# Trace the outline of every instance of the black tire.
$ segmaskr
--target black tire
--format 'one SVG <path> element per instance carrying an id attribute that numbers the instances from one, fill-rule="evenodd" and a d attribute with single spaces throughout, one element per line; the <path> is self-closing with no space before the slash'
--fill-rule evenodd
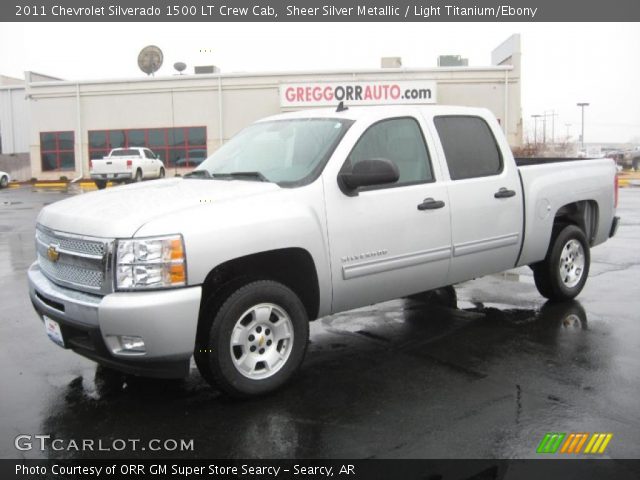
<path id="1" fill-rule="evenodd" d="M 1 179 L 0 177 L 0 188 L 5 188 L 8 186 L 9 180 L 8 182 L 8 177 L 5 175 L 3 175 Z"/>
<path id="2" fill-rule="evenodd" d="M 99 190 L 104 189 L 106 188 L 107 182 L 106 180 L 95 180 L 94 182 L 96 186 Z"/>
<path id="3" fill-rule="evenodd" d="M 159 178 L 165 178 L 165 169 L 163 168 L 161 168 L 159 174 Z"/>
<path id="4" fill-rule="evenodd" d="M 544 260 L 533 267 L 535 284 L 540 294 L 553 301 L 564 301 L 573 299 L 580 293 L 584 286 L 588 277 L 590 265 L 590 252 L 589 245 L 582 230 L 574 225 L 567 225 L 554 231 L 550 247 Z M 561 262 L 574 254 L 567 251 L 568 246 L 571 241 L 578 241 L 582 249 L 583 265 L 578 274 L 575 266 L 573 270 L 567 270 L 561 276 Z M 574 272 L 578 277 L 575 284 L 570 281 L 566 281 L 570 272 Z"/>
<path id="5" fill-rule="evenodd" d="M 303 361 L 306 352 L 309 334 L 309 320 L 304 306 L 298 297 L 287 287 L 277 282 L 268 280 L 259 280 L 247 284 L 234 290 L 226 299 L 219 308 L 214 307 L 200 320 L 205 322 L 208 333 L 204 341 L 199 342 L 194 353 L 196 364 L 202 375 L 208 382 L 234 397 L 243 398 L 267 394 L 279 388 L 293 376 Z M 272 343 L 268 340 L 262 343 L 269 334 L 275 335 L 275 330 L 269 333 L 268 322 L 274 322 L 272 314 L 261 331 L 258 327 L 263 323 L 250 321 L 254 316 L 244 314 L 261 304 L 272 304 L 286 315 L 290 322 L 292 332 L 291 343 Z M 240 372 L 233 359 L 241 359 L 246 355 L 258 360 L 263 353 L 269 354 L 269 348 L 279 352 L 289 351 L 287 358 L 278 364 L 278 369 L 265 378 L 252 378 Z M 249 352 L 248 345 L 231 347 L 231 336 L 238 324 L 246 322 L 247 333 L 253 331 L 264 332 L 251 348 L 257 345 L 267 347 Z M 257 375 L 269 373 L 265 362 L 258 361 L 253 372 Z M 257 368 L 260 363 L 265 364 L 261 369 Z M 249 334 L 248 339 L 255 336 Z"/>
<path id="6" fill-rule="evenodd" d="M 137 183 L 142 181 L 143 179 L 142 169 L 138 169 L 134 177 L 133 182 Z"/>

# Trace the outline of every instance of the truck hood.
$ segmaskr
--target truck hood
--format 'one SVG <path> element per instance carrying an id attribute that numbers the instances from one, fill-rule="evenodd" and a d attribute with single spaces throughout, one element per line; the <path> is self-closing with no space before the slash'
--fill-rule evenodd
<path id="1" fill-rule="evenodd" d="M 236 180 L 186 179 L 177 178 L 142 183 L 103 190 L 75 196 L 46 206 L 38 216 L 38 223 L 57 231 L 100 237 L 130 237 L 145 224 L 164 215 L 204 208 L 211 204 L 231 201 L 278 191 L 281 187 L 272 183 Z"/>

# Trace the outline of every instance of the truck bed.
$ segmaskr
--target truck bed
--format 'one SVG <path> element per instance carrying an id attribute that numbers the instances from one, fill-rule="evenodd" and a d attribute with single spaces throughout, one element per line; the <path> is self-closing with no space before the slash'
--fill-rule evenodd
<path id="1" fill-rule="evenodd" d="M 518 167 L 534 165 L 556 163 L 573 161 L 577 161 L 598 160 L 603 158 L 592 157 L 594 158 L 574 157 L 516 157 L 515 160 Z"/>

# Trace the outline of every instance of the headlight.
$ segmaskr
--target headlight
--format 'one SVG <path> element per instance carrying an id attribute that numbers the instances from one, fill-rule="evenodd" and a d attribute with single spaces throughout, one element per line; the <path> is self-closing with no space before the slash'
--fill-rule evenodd
<path id="1" fill-rule="evenodd" d="M 174 235 L 170 236 L 134 239 L 117 239 L 116 250 L 115 282 L 117 290 L 151 289 L 183 286 L 187 283 L 185 253 L 183 240 L 181 235 Z"/>

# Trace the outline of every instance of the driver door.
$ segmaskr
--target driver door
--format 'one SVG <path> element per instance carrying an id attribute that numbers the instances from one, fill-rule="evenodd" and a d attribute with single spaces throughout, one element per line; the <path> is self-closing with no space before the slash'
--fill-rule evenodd
<path id="1" fill-rule="evenodd" d="M 437 181 L 421 125 L 416 117 L 398 117 L 374 123 L 366 129 L 348 155 L 342 168 L 349 169 L 358 161 L 384 158 L 395 163 L 401 175 L 396 183 L 344 191 L 335 179 L 326 181 L 325 186 L 333 288 L 333 311 L 341 311 L 403 296 L 443 285 L 447 278 L 451 253 L 450 210 L 446 187 Z"/>

